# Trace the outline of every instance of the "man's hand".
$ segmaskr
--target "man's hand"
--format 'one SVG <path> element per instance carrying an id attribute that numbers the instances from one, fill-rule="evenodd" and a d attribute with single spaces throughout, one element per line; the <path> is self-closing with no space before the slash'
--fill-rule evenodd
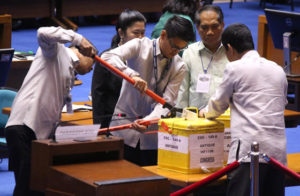
<path id="1" fill-rule="evenodd" d="M 81 43 L 79 47 L 80 49 L 80 53 L 81 53 L 85 56 L 91 57 L 97 54 L 96 53 L 96 52 L 93 46 L 87 39 L 83 37 Z"/>
<path id="2" fill-rule="evenodd" d="M 147 126 L 139 124 L 145 120 L 139 119 L 135 121 L 132 123 L 132 128 L 138 131 L 143 133 L 147 128 Z"/>
<path id="3" fill-rule="evenodd" d="M 134 87 L 140 91 L 142 95 L 145 91 L 146 91 L 148 87 L 147 86 L 147 82 L 143 80 L 143 79 L 137 76 L 135 76 L 131 78 L 135 81 L 134 86 Z"/>
<path id="4" fill-rule="evenodd" d="M 199 113 L 199 117 L 204 118 L 205 117 L 204 112 L 205 114 L 205 109 L 201 109 Z"/>

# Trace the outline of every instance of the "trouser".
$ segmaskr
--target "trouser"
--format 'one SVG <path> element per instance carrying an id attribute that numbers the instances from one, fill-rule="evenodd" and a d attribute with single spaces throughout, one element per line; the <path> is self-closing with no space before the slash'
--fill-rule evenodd
<path id="1" fill-rule="evenodd" d="M 134 148 L 125 144 L 124 147 L 124 159 L 125 159 L 140 166 L 146 166 L 153 165 L 157 165 L 157 150 L 141 150 L 140 147 L 140 143 L 138 143 L 136 148 Z"/>
<path id="2" fill-rule="evenodd" d="M 284 184 L 285 181 L 283 172 L 275 168 L 270 165 L 263 163 L 259 163 L 259 196 L 284 196 L 285 192 L 285 188 Z M 239 167 L 234 170 L 227 175 L 228 183 L 226 195 L 229 196 L 249 196 L 250 194 L 251 181 L 250 178 L 250 163 L 242 163 Z"/>
<path id="3" fill-rule="evenodd" d="M 14 190 L 14 196 L 19 196 L 36 195 L 38 194 L 34 192 L 30 192 L 29 186 L 30 184 L 30 173 L 31 151 L 31 144 L 32 140 L 36 140 L 35 133 L 28 127 L 24 125 L 16 125 L 14 126 L 10 126 L 5 129 L 5 133 L 9 154 L 9 160 L 11 169 L 13 170 L 16 184 Z"/>

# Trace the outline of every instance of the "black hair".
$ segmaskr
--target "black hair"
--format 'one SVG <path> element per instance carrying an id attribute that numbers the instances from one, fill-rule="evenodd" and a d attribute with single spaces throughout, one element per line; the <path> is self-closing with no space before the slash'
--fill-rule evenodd
<path id="1" fill-rule="evenodd" d="M 228 49 L 227 43 L 228 44 L 230 44 L 238 53 L 242 53 L 249 50 L 253 50 L 254 48 L 254 44 L 251 32 L 247 26 L 243 24 L 237 23 L 236 23 L 228 26 L 224 31 L 222 35 L 222 43 L 227 51 Z"/>
<path id="2" fill-rule="evenodd" d="M 118 31 L 119 27 L 125 34 L 127 29 L 127 28 L 131 26 L 133 23 L 141 21 L 142 22 L 146 23 L 146 19 L 143 14 L 142 14 L 138 11 L 129 9 L 125 9 L 119 16 L 116 26 L 116 34 L 113 38 L 111 42 L 111 48 L 117 48 L 120 41 L 120 37 Z"/>
<path id="3" fill-rule="evenodd" d="M 175 15 L 173 17 L 169 18 L 164 27 L 164 31 L 165 29 L 168 37 L 169 38 L 177 37 L 187 42 L 191 42 L 195 41 L 195 36 L 192 23 L 188 20 L 182 17 Z"/>
<path id="4" fill-rule="evenodd" d="M 213 11 L 218 14 L 218 19 L 217 19 L 220 24 L 224 22 L 224 16 L 222 10 L 219 6 L 215 5 L 207 5 L 203 6 L 198 12 L 197 10 L 195 17 L 195 21 L 196 25 L 200 25 L 201 23 L 200 18 L 200 14 L 204 11 Z"/>
<path id="5" fill-rule="evenodd" d="M 167 11 L 174 14 L 178 14 L 187 15 L 194 21 L 195 12 L 197 11 L 199 3 L 199 0 L 169 0 L 164 6 L 162 10 L 163 13 L 167 12 Z"/>

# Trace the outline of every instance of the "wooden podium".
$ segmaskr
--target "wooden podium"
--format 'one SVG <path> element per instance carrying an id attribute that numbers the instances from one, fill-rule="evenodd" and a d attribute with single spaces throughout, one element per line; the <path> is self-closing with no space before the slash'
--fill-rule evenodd
<path id="1" fill-rule="evenodd" d="M 162 177 L 145 170 L 138 166 L 122 159 L 123 157 L 123 139 L 116 137 L 107 138 L 103 136 L 94 140 L 82 142 L 71 141 L 67 141 L 55 143 L 48 140 L 38 140 L 32 142 L 31 173 L 30 188 L 34 190 L 46 193 L 47 196 L 62 195 L 86 196 L 99 195 L 170 195 L 170 183 L 167 178 Z"/>
<path id="2" fill-rule="evenodd" d="M 144 195 L 142 196 L 164 195 L 166 196 L 170 194 L 170 184 L 167 178 L 159 176 L 125 160 L 111 160 L 113 161 L 99 162 L 94 162 L 78 164 L 54 166 L 51 169 L 49 173 L 49 179 L 46 191 L 46 196 L 58 195 L 66 195 L 87 196 L 99 195 L 104 196 L 108 195 L 113 196 L 137 196 Z"/>
<path id="3" fill-rule="evenodd" d="M 47 189 L 46 188 L 48 176 L 49 171 L 52 166 L 60 165 L 64 165 L 74 163 L 78 163 L 96 161 L 113 160 L 119 160 L 123 158 L 123 139 L 114 137 L 110 139 L 104 139 L 100 137 L 98 139 L 93 141 L 83 142 L 68 141 L 55 143 L 51 142 L 51 140 L 37 140 L 32 142 L 31 173 L 31 189 L 43 192 Z"/>

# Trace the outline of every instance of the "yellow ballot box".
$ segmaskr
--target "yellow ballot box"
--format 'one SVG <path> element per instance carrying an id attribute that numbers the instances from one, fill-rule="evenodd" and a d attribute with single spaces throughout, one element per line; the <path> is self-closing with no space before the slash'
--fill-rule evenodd
<path id="1" fill-rule="evenodd" d="M 194 173 L 198 173 L 213 172 L 223 167 L 224 149 L 224 124 L 218 121 L 213 121 L 201 118 L 191 120 L 187 120 L 183 118 L 171 118 L 167 119 L 161 119 L 159 122 L 158 145 L 158 167 L 189 174 Z"/>
<path id="2" fill-rule="evenodd" d="M 230 146 L 231 140 L 230 122 L 230 108 L 229 108 L 220 116 L 216 119 L 224 123 L 224 128 L 225 126 L 224 133 L 224 164 L 226 165 L 227 163 Z"/>

